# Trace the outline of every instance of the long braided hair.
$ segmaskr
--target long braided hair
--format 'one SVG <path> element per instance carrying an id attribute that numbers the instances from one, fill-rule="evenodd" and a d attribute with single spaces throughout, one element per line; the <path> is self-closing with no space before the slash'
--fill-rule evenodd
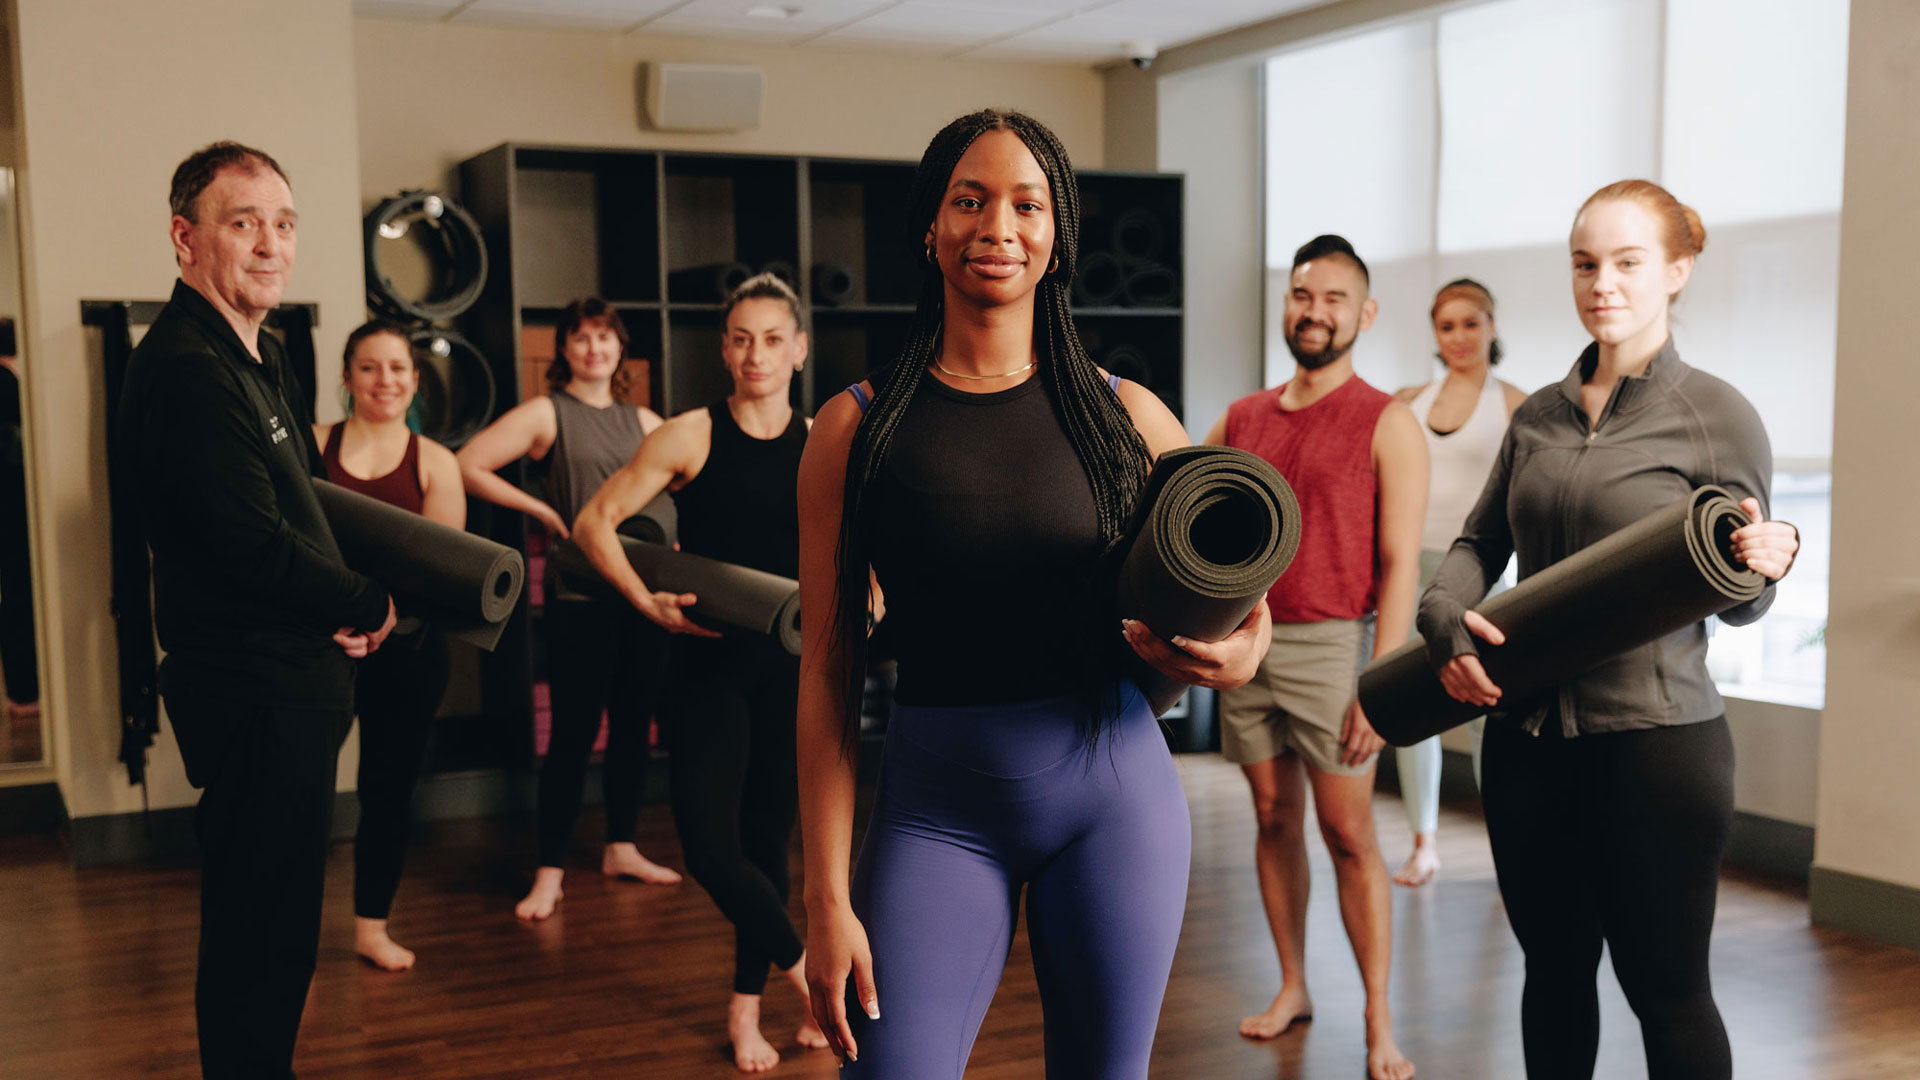
<path id="1" fill-rule="evenodd" d="M 980 133 L 1009 130 L 1022 140 L 1048 179 L 1052 194 L 1057 265 L 1039 283 L 1033 332 L 1038 377 L 1092 488 L 1102 549 L 1111 550 L 1123 531 L 1143 488 L 1150 461 L 1144 440 L 1080 341 L 1069 311 L 1068 296 L 1077 262 L 1081 205 L 1074 170 L 1060 141 L 1046 126 L 1024 113 L 988 109 L 954 119 L 931 140 L 919 164 L 910 195 L 905 239 L 917 254 L 941 206 L 955 167 Z M 892 365 L 873 375 L 874 397 L 855 431 L 849 451 L 837 562 L 839 578 L 834 617 L 845 646 L 843 745 L 849 752 L 857 739 L 865 679 L 869 557 L 863 518 L 866 490 L 878 478 L 914 394 L 935 360 L 944 317 L 945 281 L 939 265 L 915 258 L 922 267 L 921 290 L 902 353 Z M 1078 724 L 1090 749 L 1114 715 L 1122 660 L 1112 643 L 1114 625 L 1110 598 L 1096 589 L 1090 593 L 1085 627 L 1077 628 L 1085 645 L 1085 704 Z"/>

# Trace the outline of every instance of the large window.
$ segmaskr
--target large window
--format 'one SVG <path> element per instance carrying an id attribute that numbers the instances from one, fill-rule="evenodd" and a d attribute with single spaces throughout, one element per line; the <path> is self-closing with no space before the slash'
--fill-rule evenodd
<path id="1" fill-rule="evenodd" d="M 1271 385 L 1293 370 L 1279 331 L 1287 267 L 1296 246 L 1322 231 L 1344 233 L 1370 263 L 1381 316 L 1354 353 L 1361 376 L 1387 389 L 1425 382 L 1439 374 L 1426 313 L 1435 287 L 1462 274 L 1486 282 L 1498 299 L 1504 378 L 1529 390 L 1561 378 L 1587 341 L 1571 302 L 1565 240 L 1575 208 L 1597 186 L 1628 177 L 1654 178 L 1701 212 L 1710 242 L 1674 315 L 1675 341 L 1690 364 L 1737 384 L 1767 422 L 1777 466 L 1773 513 L 1799 525 L 1805 548 L 1767 620 L 1746 628 L 1716 627 L 1710 663 L 1723 688 L 1734 694 L 1819 707 L 1823 697 L 1831 438 L 1848 6 L 1846 0 L 1801 0 L 1791 5 L 1719 0 L 1493 0 L 1290 50 L 1266 67 L 1267 377 Z"/>

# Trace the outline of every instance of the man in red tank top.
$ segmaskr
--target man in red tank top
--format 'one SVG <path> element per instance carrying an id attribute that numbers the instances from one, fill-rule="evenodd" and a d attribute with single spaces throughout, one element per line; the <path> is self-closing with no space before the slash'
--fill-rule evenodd
<path id="1" fill-rule="evenodd" d="M 1259 673 L 1245 687 L 1220 693 L 1224 756 L 1241 765 L 1250 785 L 1258 821 L 1256 867 L 1282 970 L 1282 988 L 1268 1009 L 1241 1021 L 1241 1034 L 1270 1039 L 1313 1012 L 1304 972 L 1305 917 L 1309 879 L 1304 838 L 1305 803 L 1310 789 L 1336 873 L 1341 909 L 1365 986 L 1368 1071 L 1373 1080 L 1405 1080 L 1415 1072 L 1395 1044 L 1386 992 L 1392 946 L 1389 874 L 1377 844 L 1371 807 L 1375 760 L 1382 745 L 1356 700 L 1356 674 L 1368 659 L 1404 642 L 1412 625 L 1428 476 L 1425 441 L 1409 408 L 1355 375 L 1350 350 L 1376 314 L 1366 267 L 1345 239 L 1322 235 L 1299 249 L 1292 265 L 1282 331 L 1297 367 L 1286 384 L 1241 398 L 1216 423 L 1205 441 L 1246 449 L 1268 460 L 1289 480 L 1299 500 L 1303 532 L 1296 560 L 1269 593 L 1274 640 Z M 1368 617 L 1377 613 L 1377 634 L 1369 634 Z"/>

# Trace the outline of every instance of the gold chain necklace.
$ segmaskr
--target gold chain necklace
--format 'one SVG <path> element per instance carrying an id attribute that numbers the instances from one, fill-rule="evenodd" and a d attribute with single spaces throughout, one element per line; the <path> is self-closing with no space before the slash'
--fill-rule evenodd
<path id="1" fill-rule="evenodd" d="M 1022 367 L 1001 373 L 985 375 L 975 375 L 956 372 L 946 368 L 937 357 L 935 363 L 936 368 L 943 373 L 952 377 L 966 380 L 981 381 L 1005 378 L 1024 373 L 1037 367 L 1037 359 Z"/>

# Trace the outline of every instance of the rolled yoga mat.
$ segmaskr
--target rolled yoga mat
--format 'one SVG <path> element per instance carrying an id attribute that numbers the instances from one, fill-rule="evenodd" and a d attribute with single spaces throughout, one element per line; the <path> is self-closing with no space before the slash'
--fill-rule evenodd
<path id="1" fill-rule="evenodd" d="M 671 546 L 677 542 L 677 507 L 669 494 L 664 492 L 643 507 L 641 511 L 620 524 L 617 531 L 622 535 L 644 542 Z"/>
<path id="2" fill-rule="evenodd" d="M 1218 446 L 1195 446 L 1167 451 L 1154 464 L 1136 514 L 1119 548 L 1125 552 L 1117 570 L 1115 604 L 1119 617 L 1138 619 L 1163 640 L 1181 636 L 1208 642 L 1219 641 L 1235 630 L 1291 563 L 1300 541 L 1299 505 L 1288 483 L 1269 463 L 1248 451 Z M 1140 682 L 1158 716 L 1172 707 L 1188 687 L 1140 664 Z"/>
<path id="3" fill-rule="evenodd" d="M 1159 259 L 1164 244 L 1165 230 L 1159 217 L 1150 211 L 1136 206 L 1124 212 L 1114 219 L 1110 232 L 1110 250 L 1125 263 L 1153 262 Z"/>
<path id="4" fill-rule="evenodd" d="M 1159 308 L 1177 306 L 1180 299 L 1180 285 L 1178 276 L 1170 267 L 1148 263 L 1128 269 L 1122 283 L 1121 299 L 1127 307 Z"/>
<path id="5" fill-rule="evenodd" d="M 1511 590 L 1489 598 L 1475 608 L 1508 637 L 1504 646 L 1475 641 L 1488 677 L 1502 689 L 1501 707 L 1509 708 L 1584 673 L 1609 660 L 1758 596 L 1765 584 L 1764 576 L 1741 565 L 1729 552 L 1730 535 L 1751 520 L 1727 491 L 1704 485 L 1687 496 L 1528 577 Z M 1411 745 L 1486 713 L 1486 707 L 1456 701 L 1445 692 L 1428 658 L 1423 637 L 1373 662 L 1359 678 L 1359 700 L 1375 730 L 1394 746 Z"/>
<path id="6" fill-rule="evenodd" d="M 750 267 L 741 262 L 727 262 L 670 271 L 668 275 L 669 299 L 675 303 L 719 303 L 754 273 Z"/>
<path id="7" fill-rule="evenodd" d="M 774 637 L 789 654 L 800 655 L 801 639 L 798 582 L 792 579 L 675 550 L 669 547 L 621 537 L 621 543 L 629 563 L 651 590 L 696 594 L 697 602 L 685 612 L 695 622 L 710 629 L 743 631 Z M 556 543 L 551 556 L 565 586 L 590 596 L 612 596 L 614 591 L 575 542 L 567 540 Z"/>
<path id="8" fill-rule="evenodd" d="M 852 302 L 857 290 L 857 278 L 852 268 L 839 264 L 823 263 L 814 265 L 812 281 L 812 298 L 815 304 L 830 306 L 839 306 Z"/>
<path id="9" fill-rule="evenodd" d="M 1102 252 L 1092 252 L 1082 256 L 1072 286 L 1072 298 L 1075 303 L 1088 307 L 1109 307 L 1117 303 L 1125 288 L 1126 270 L 1115 256 Z"/>
<path id="10" fill-rule="evenodd" d="M 400 614 L 420 619 L 485 650 L 493 649 L 516 605 L 526 576 L 522 553 L 491 540 L 435 522 L 423 516 L 318 479 L 313 487 L 347 565 L 388 588 Z"/>

